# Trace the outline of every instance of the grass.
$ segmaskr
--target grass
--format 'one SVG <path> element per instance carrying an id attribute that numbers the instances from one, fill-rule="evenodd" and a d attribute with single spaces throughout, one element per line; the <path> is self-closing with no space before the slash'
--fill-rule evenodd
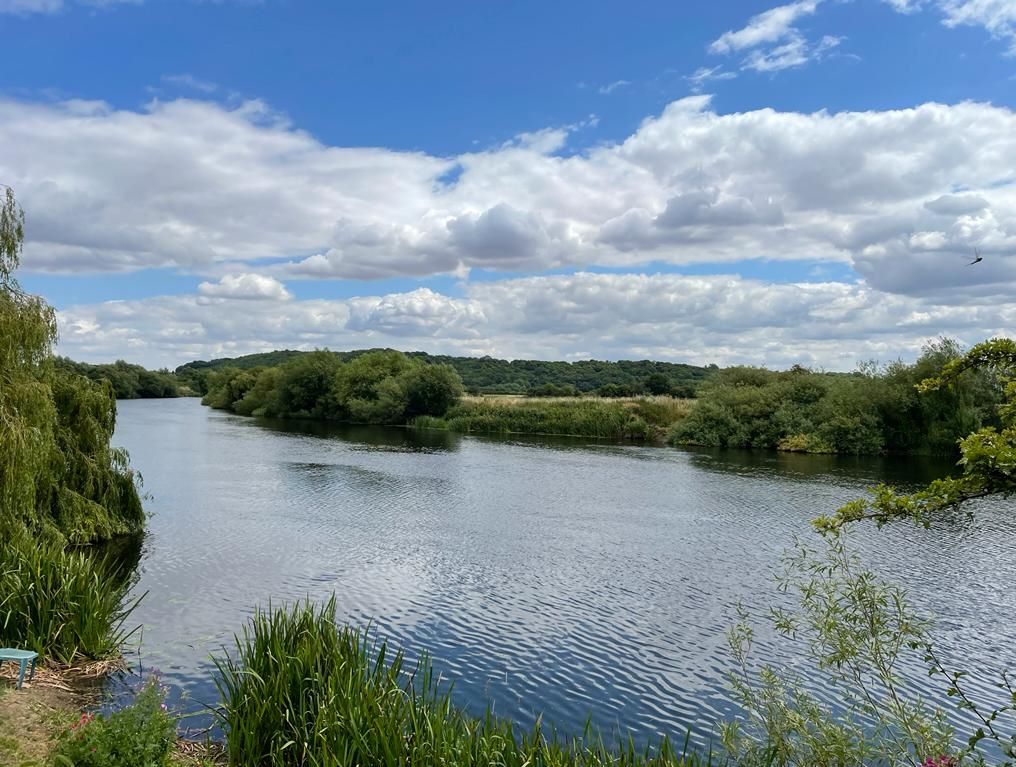
<path id="1" fill-rule="evenodd" d="M 578 397 L 525 398 L 499 395 L 484 397 L 466 397 L 448 411 L 443 418 L 419 417 L 412 424 L 420 428 L 441 428 L 459 432 L 518 434 L 569 435 L 607 439 L 640 441 L 661 439 L 668 429 L 681 420 L 691 411 L 694 401 L 669 397 L 649 397 L 614 399 Z"/>
<path id="2" fill-rule="evenodd" d="M 706 765 L 709 759 L 677 750 L 665 739 L 652 749 L 639 750 L 629 741 L 610 748 L 590 731 L 581 739 L 568 740 L 543 732 L 538 724 L 526 733 L 489 713 L 476 719 L 454 706 L 425 658 L 409 669 L 401 652 L 391 652 L 384 643 L 372 643 L 366 635 L 334 624 L 334 598 L 321 608 L 308 603 L 288 609 L 258 611 L 236 641 L 235 654 L 217 660 L 217 683 L 222 700 L 218 716 L 226 738 L 230 765 L 337 767 L 347 765 L 412 765 L 422 767 L 480 765 L 570 767 L 661 767 Z"/>
<path id="3" fill-rule="evenodd" d="M 86 550 L 65 549 L 61 544 L 36 541 L 22 534 L 6 539 L 0 549 L 0 645 L 30 648 L 46 659 L 68 666 L 87 660 L 101 660 L 119 657 L 121 647 L 132 632 L 124 628 L 125 621 L 140 599 L 130 603 L 128 596 L 130 583 L 110 560 L 98 558 Z"/>

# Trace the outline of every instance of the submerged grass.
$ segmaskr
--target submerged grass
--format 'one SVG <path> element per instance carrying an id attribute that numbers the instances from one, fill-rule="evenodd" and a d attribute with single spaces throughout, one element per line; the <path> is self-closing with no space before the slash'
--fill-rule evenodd
<path id="1" fill-rule="evenodd" d="M 217 660 L 217 684 L 223 701 L 217 715 L 226 736 L 230 765 L 244 765 L 336 767 L 348 765 L 482 765 L 570 767 L 661 767 L 706 765 L 710 759 L 675 749 L 666 739 L 653 749 L 638 750 L 630 740 L 611 749 L 590 731 L 581 739 L 565 740 L 543 732 L 539 724 L 523 734 L 508 721 L 488 714 L 475 719 L 451 704 L 450 691 L 439 684 L 426 657 L 409 670 L 402 652 L 391 652 L 384 643 L 372 643 L 365 634 L 334 624 L 334 598 L 321 608 L 308 603 L 290 608 L 258 611 L 236 641 L 236 653 Z"/>
<path id="2" fill-rule="evenodd" d="M 694 401 L 663 396 L 626 399 L 578 398 L 552 398 L 542 399 L 499 397 L 466 398 L 448 410 L 443 418 L 420 417 L 412 424 L 421 428 L 442 428 L 459 432 L 570 435 L 610 439 L 643 441 L 661 438 L 666 431 L 691 411 Z"/>
<path id="3" fill-rule="evenodd" d="M 0 645 L 29 648 L 39 653 L 41 657 L 65 665 L 72 665 L 87 660 L 100 660 L 118 657 L 122 645 L 132 633 L 124 628 L 125 620 L 140 600 L 129 601 L 130 582 L 110 559 L 100 558 L 85 550 L 66 549 L 61 543 L 36 541 L 21 533 L 4 540 L 0 553 Z"/>

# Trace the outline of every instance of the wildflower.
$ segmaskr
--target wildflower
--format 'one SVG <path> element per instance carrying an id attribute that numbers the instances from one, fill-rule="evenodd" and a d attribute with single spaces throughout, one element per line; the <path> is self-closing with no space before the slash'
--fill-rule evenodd
<path id="1" fill-rule="evenodd" d="M 921 763 L 921 767 L 959 767 L 959 763 L 954 757 L 947 755 L 940 755 L 936 757 L 929 756 Z"/>

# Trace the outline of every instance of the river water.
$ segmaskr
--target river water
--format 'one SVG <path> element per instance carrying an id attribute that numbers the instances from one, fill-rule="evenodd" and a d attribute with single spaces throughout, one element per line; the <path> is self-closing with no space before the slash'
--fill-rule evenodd
<path id="1" fill-rule="evenodd" d="M 689 728 L 698 742 L 709 741 L 717 720 L 735 713 L 726 679 L 733 666 L 724 638 L 740 603 L 762 622 L 770 605 L 782 602 L 772 576 L 795 534 L 813 540 L 808 523 L 883 480 L 907 488 L 952 470 L 948 463 L 904 458 L 856 458 L 632 446 L 575 440 L 465 437 L 439 432 L 257 420 L 211 411 L 193 399 L 121 401 L 115 443 L 126 447 L 142 476 L 151 518 L 139 566 L 139 590 L 149 592 L 131 620 L 144 626 L 134 664 L 159 669 L 177 707 L 193 712 L 216 701 L 211 656 L 223 652 L 256 605 L 336 595 L 339 620 L 372 630 L 414 654 L 428 650 L 460 705 L 479 713 L 488 705 L 526 725 L 542 714 L 545 723 L 577 735 L 586 722 L 648 742 L 663 733 L 682 741 Z M 993 698 L 993 673 L 1016 664 L 1012 625 L 1016 609 L 1016 533 L 1010 501 L 974 506 L 976 514 L 943 521 L 927 530 L 905 525 L 860 532 L 854 546 L 872 564 L 909 588 L 916 608 L 935 619 L 934 638 L 948 659 L 962 659 L 975 694 Z M 797 650 L 759 626 L 758 658 L 797 665 Z M 926 694 L 952 711 L 951 703 L 916 665 L 911 671 Z M 810 685 L 821 698 L 829 693 L 814 676 Z"/>

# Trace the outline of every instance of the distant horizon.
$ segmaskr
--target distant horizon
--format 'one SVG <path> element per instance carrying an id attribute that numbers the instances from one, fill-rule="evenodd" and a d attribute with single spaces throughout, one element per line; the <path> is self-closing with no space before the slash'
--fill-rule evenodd
<path id="1" fill-rule="evenodd" d="M 626 359 L 852 370 L 861 360 L 914 360 L 922 345 L 944 335 L 970 345 L 1016 328 L 1016 4 L 957 0 L 738 0 L 728 3 L 577 3 L 488 5 L 404 3 L 349 7 L 309 0 L 195 2 L 130 0 L 0 0 L 9 65 L 0 74 L 0 180 L 12 186 L 26 214 L 26 242 L 19 280 L 58 308 L 59 353 L 87 361 L 125 357 L 152 368 L 279 347 L 409 347 L 435 354 L 540 360 Z"/>

